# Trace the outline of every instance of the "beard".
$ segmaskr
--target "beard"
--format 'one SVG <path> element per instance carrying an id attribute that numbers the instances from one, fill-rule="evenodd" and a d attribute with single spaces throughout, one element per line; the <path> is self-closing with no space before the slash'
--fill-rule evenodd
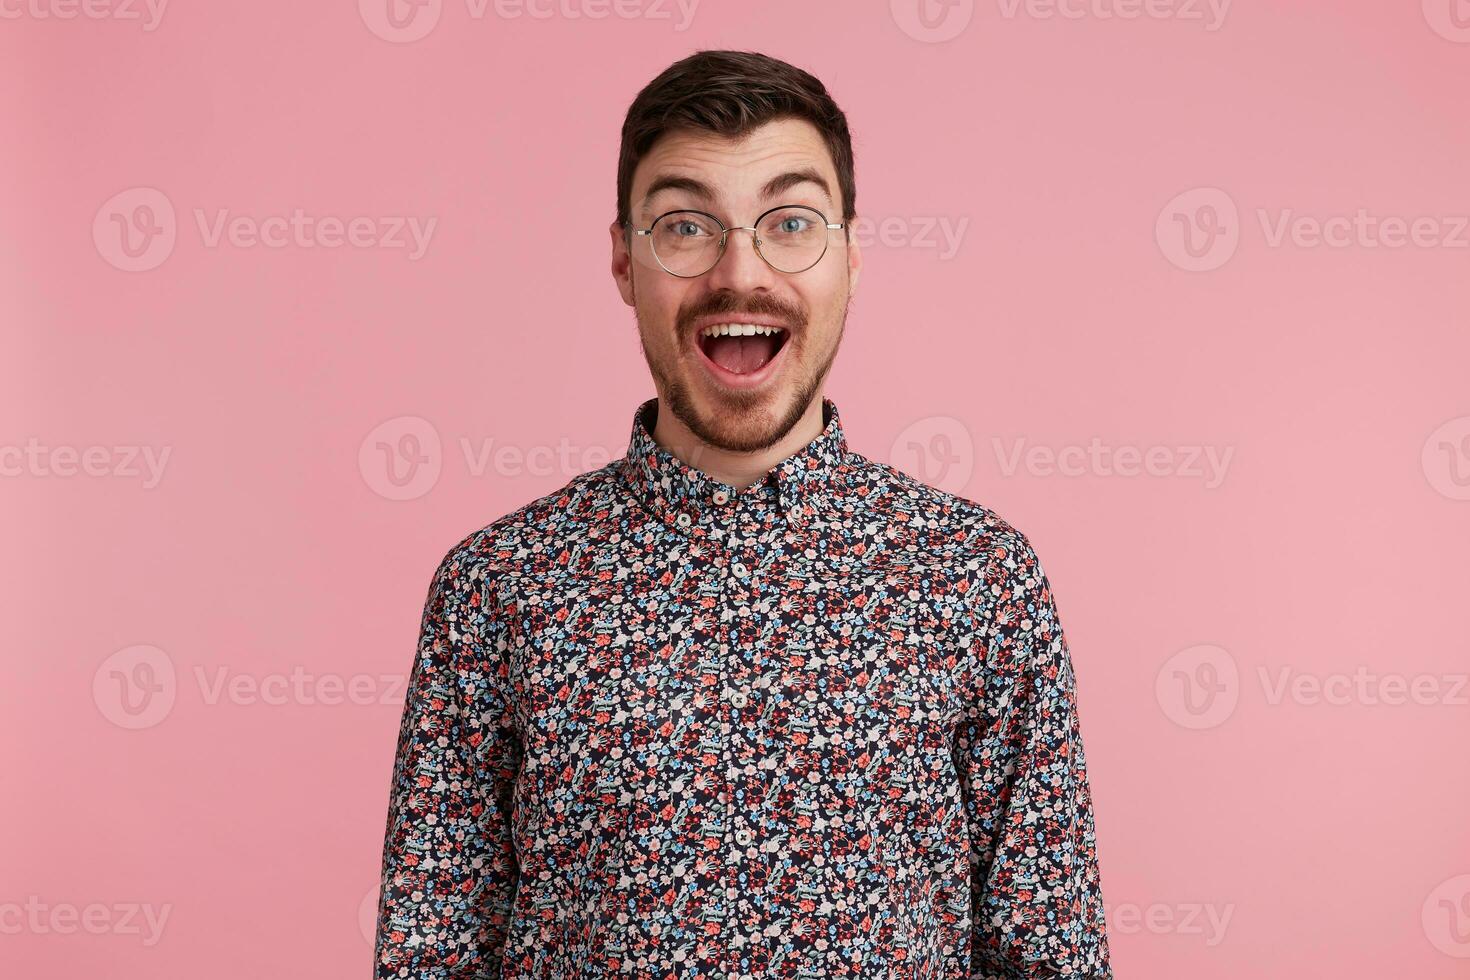
<path id="1" fill-rule="evenodd" d="M 648 327 L 638 309 L 635 292 L 634 312 L 639 331 L 640 347 L 659 394 L 659 401 L 704 444 L 726 452 L 749 453 L 764 450 L 782 440 L 805 415 L 820 390 L 833 363 L 844 332 L 850 298 L 845 301 L 838 317 L 836 337 L 817 363 L 811 365 L 776 393 L 777 411 L 762 406 L 773 399 L 770 393 L 725 390 L 712 397 L 718 403 L 702 411 L 698 408 L 687 377 L 692 368 L 684 353 L 693 321 L 702 316 L 746 313 L 775 315 L 788 324 L 788 363 L 782 370 L 800 372 L 807 361 L 808 320 L 803 312 L 762 293 L 742 302 L 735 294 L 723 290 L 707 296 L 677 314 L 672 346 L 655 356 L 645 341 Z M 786 398 L 785 410 L 779 410 L 779 400 Z M 711 402 L 711 395 L 705 393 L 704 402 Z"/>

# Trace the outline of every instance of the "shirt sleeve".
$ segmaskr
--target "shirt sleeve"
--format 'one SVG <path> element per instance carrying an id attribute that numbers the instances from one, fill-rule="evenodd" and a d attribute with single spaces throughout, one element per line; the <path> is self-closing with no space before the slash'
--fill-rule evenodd
<path id="1" fill-rule="evenodd" d="M 408 682 L 397 742 L 383 852 L 375 947 L 375 980 L 394 978 L 499 978 L 519 867 L 511 835 L 511 816 L 520 754 L 507 687 L 504 639 L 487 602 L 484 563 L 462 548 L 463 542 L 445 556 L 435 573 L 423 612 L 417 650 Z"/>
<path id="2" fill-rule="evenodd" d="M 956 732 L 955 752 L 971 843 L 971 980 L 1061 977 L 1112 980 L 1097 859 L 1093 808 L 1079 722 L 1076 685 L 1070 656 L 1047 579 L 1030 544 L 1020 535 L 995 549 L 975 599 L 982 612 L 971 645 L 972 682 Z"/>

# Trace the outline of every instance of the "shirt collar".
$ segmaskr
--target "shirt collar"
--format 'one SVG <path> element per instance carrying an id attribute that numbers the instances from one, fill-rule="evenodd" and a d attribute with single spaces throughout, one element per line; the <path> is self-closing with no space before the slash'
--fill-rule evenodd
<path id="1" fill-rule="evenodd" d="M 627 453 L 620 462 L 623 476 L 644 503 L 658 516 L 682 529 L 733 511 L 742 502 L 776 506 L 792 526 L 802 526 L 830 497 L 853 466 L 836 405 L 830 398 L 822 397 L 824 430 L 803 448 L 783 460 L 744 491 L 690 466 L 656 442 L 651 434 L 658 410 L 657 398 L 648 399 L 635 409 Z"/>

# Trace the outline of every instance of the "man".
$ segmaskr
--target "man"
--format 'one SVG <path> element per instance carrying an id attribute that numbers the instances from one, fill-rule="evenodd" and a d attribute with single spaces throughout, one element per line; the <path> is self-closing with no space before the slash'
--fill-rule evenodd
<path id="1" fill-rule="evenodd" d="M 376 951 L 376 977 L 613 978 L 1110 978 L 1092 809 L 1070 657 L 1047 580 L 1027 537 L 981 505 L 930 487 L 850 449 L 834 403 L 822 394 L 862 262 L 848 234 L 856 195 L 847 121 L 815 77 L 753 52 L 700 52 L 670 67 L 636 96 L 623 127 L 611 272 L 634 315 L 657 395 L 635 410 L 627 455 L 474 532 L 447 552 L 432 581 L 401 726 L 385 842 Z"/>

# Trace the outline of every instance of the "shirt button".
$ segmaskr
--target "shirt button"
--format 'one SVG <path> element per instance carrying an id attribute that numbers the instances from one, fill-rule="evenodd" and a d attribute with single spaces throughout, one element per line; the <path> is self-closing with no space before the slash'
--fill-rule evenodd
<path id="1" fill-rule="evenodd" d="M 736 691 L 731 693 L 728 699 L 731 705 L 737 708 L 745 707 L 748 699 L 746 694 L 740 691 Z"/>
<path id="2" fill-rule="evenodd" d="M 729 496 L 727 492 L 723 490 L 716 490 L 712 496 L 713 502 L 719 505 L 723 505 L 727 503 L 729 499 Z"/>
<path id="3" fill-rule="evenodd" d="M 735 835 L 737 842 L 743 845 L 748 845 L 753 841 L 753 836 L 750 830 L 746 827 L 742 827 L 737 830 Z"/>

